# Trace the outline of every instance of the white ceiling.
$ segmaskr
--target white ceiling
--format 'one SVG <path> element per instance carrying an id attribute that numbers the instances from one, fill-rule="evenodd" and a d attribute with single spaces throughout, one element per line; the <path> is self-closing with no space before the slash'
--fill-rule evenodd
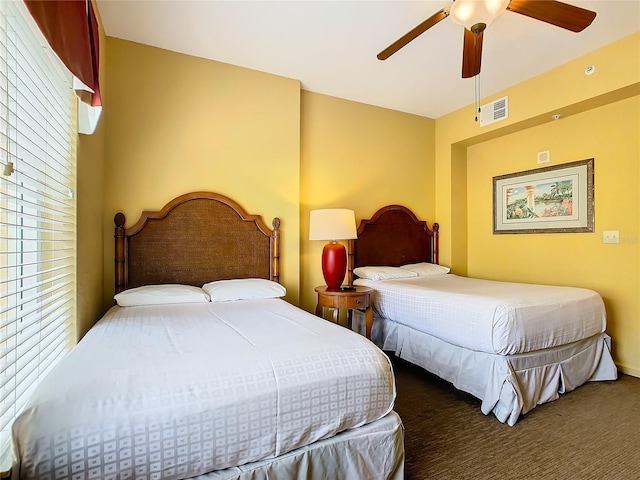
<path id="1" fill-rule="evenodd" d="M 474 79 L 461 79 L 463 27 L 446 18 L 385 61 L 379 61 L 375 54 L 443 7 L 452 3 L 448 0 L 394 1 L 325 1 L 97 0 L 106 35 L 300 80 L 305 90 L 433 118 L 437 118 L 474 102 Z M 484 33 L 483 53 L 480 92 L 484 98 L 640 30 L 640 0 L 566 0 L 571 4 L 598 12 L 594 22 L 581 33 L 575 33 L 508 11 L 496 19 Z"/>

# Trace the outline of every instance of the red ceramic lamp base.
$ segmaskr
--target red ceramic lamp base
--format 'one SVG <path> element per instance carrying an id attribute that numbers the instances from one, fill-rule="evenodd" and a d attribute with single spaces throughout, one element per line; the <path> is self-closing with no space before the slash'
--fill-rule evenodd
<path id="1" fill-rule="evenodd" d="M 340 243 L 336 242 L 332 242 L 324 245 L 322 256 L 322 270 L 325 281 L 328 288 L 339 288 L 344 280 L 347 264 L 347 255 L 345 247 Z"/>

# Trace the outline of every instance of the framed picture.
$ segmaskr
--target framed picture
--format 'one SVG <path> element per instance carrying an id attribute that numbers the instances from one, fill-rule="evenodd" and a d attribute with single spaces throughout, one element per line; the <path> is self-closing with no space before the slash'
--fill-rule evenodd
<path id="1" fill-rule="evenodd" d="M 493 177 L 493 234 L 567 233 L 594 232 L 594 158 L 564 164 Z"/>

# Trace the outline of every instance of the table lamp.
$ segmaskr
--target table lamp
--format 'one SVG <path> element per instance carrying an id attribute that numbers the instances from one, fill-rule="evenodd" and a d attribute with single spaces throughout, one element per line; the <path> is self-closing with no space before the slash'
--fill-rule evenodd
<path id="1" fill-rule="evenodd" d="M 339 288 L 344 280 L 347 264 L 347 253 L 344 245 L 338 242 L 340 240 L 357 239 L 357 234 L 354 211 L 347 209 L 320 209 L 310 211 L 309 240 L 327 240 L 331 241 L 324 246 L 322 256 L 322 269 L 325 282 L 328 288 L 333 289 Z"/>

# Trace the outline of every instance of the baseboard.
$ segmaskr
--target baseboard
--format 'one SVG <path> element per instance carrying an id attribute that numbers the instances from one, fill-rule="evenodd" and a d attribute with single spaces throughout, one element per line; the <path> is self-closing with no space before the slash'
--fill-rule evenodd
<path id="1" fill-rule="evenodd" d="M 619 364 L 616 364 L 620 373 L 621 373 L 640 378 L 640 369 L 638 369 Z"/>

